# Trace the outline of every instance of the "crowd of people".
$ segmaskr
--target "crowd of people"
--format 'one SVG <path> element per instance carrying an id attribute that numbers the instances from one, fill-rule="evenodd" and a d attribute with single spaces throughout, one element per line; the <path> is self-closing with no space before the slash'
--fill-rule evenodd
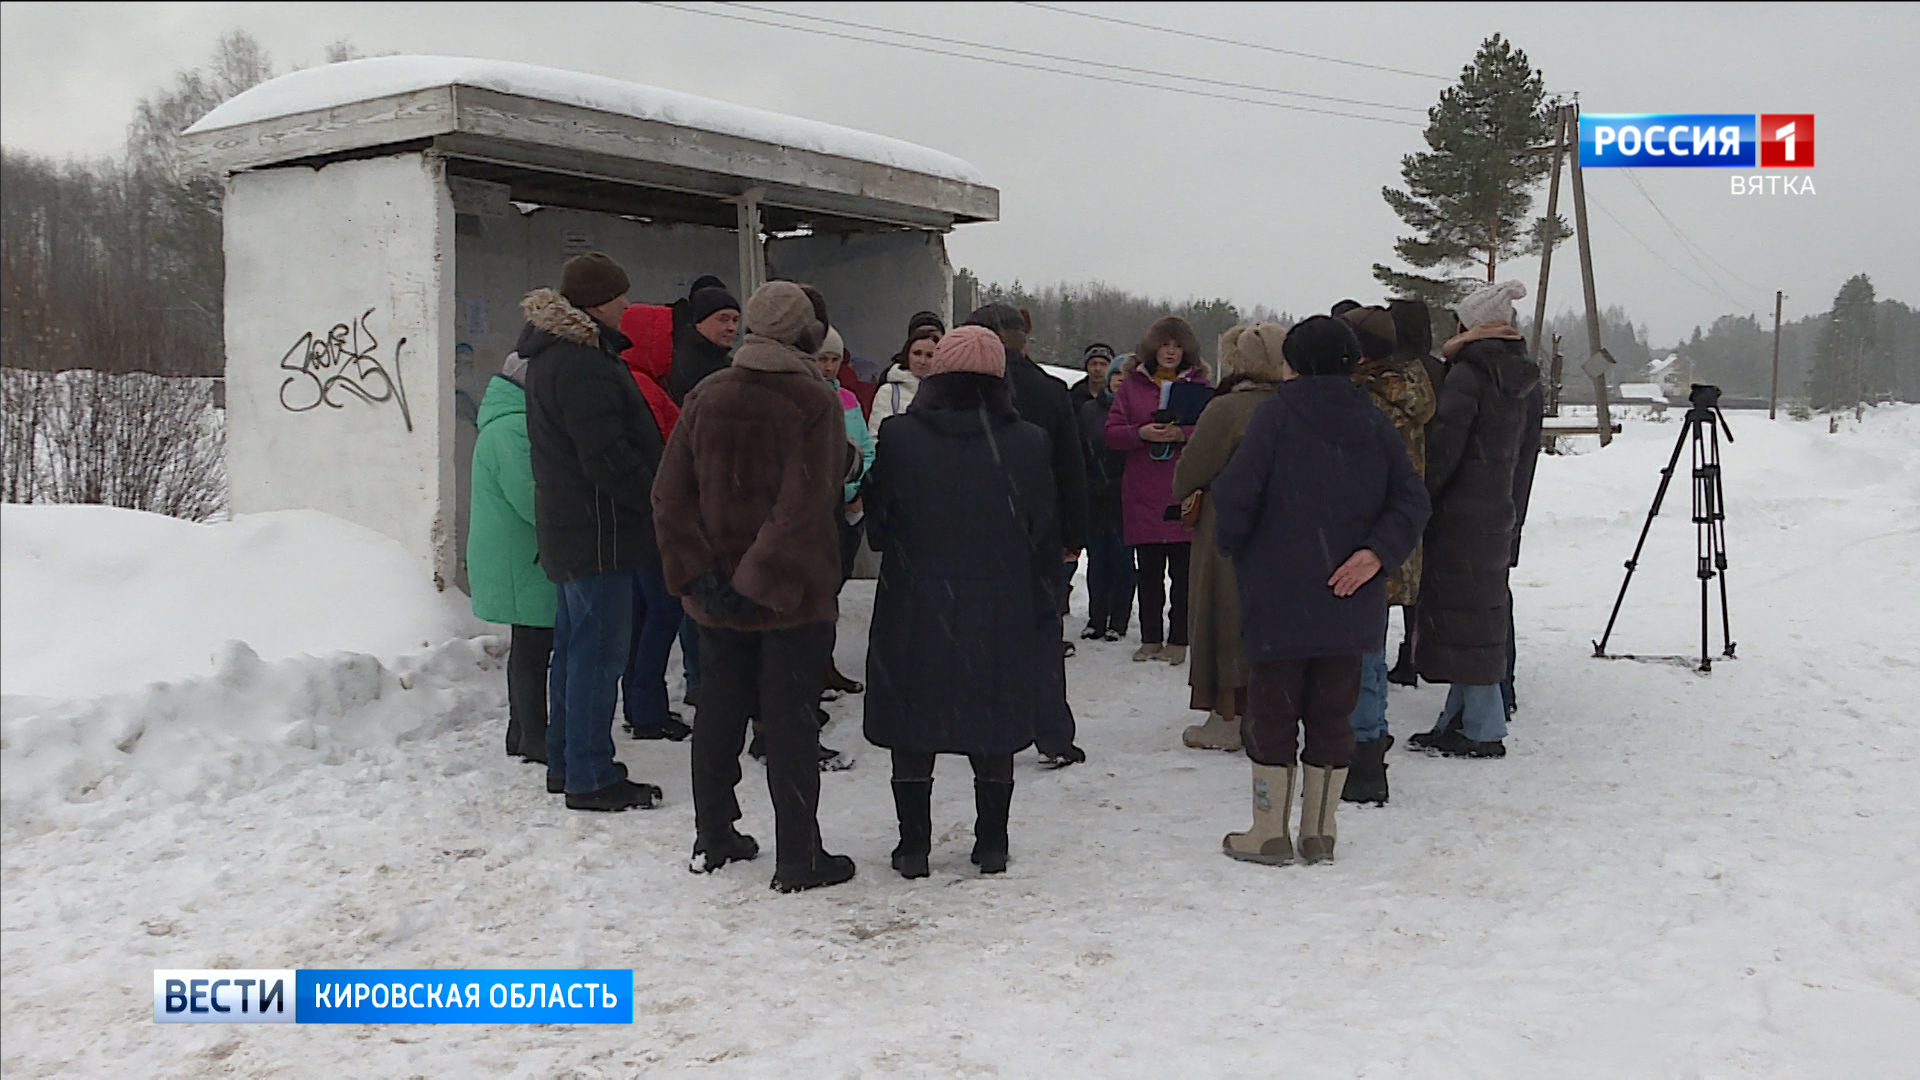
<path id="1" fill-rule="evenodd" d="M 1083 350 L 1084 379 L 1070 388 L 1027 355 L 1030 317 L 1009 305 L 985 305 L 952 329 L 932 311 L 910 317 L 901 349 L 883 366 L 851 355 L 817 288 L 774 280 L 740 302 L 718 278 L 704 277 L 671 306 L 631 304 L 625 269 L 599 252 L 567 260 L 558 286 L 525 297 L 526 327 L 482 399 L 467 566 L 477 616 L 511 626 L 506 753 L 546 766 L 547 787 L 575 811 L 656 807 L 662 789 L 628 775 L 613 751 L 616 712 L 633 739 L 691 740 L 695 872 L 758 857 L 758 841 L 738 829 L 742 754 L 764 762 L 775 821 L 774 888 L 791 892 L 849 881 L 854 861 L 826 850 L 817 824 L 821 773 L 845 761 L 820 743 L 825 699 L 862 693 L 866 741 L 888 751 L 899 836 L 891 866 L 907 879 L 930 875 L 933 776 L 939 755 L 965 755 L 974 778 L 974 862 L 987 875 L 1007 868 L 1015 755 L 1031 747 L 1055 770 L 1086 761 L 1068 698 L 1071 592 L 1086 559 L 1086 642 L 1125 641 L 1139 601 L 1138 663 L 1184 668 L 1198 721 L 1180 735 L 1187 748 L 1245 753 L 1252 770 L 1252 827 L 1222 840 L 1226 856 L 1267 865 L 1332 860 L 1339 802 L 1387 803 L 1388 684 L 1423 679 L 1451 686 L 1441 715 L 1410 744 L 1452 758 L 1504 757 L 1515 653 L 1508 571 L 1516 563 L 1542 416 L 1540 374 L 1513 327 L 1519 283 L 1489 284 L 1451 307 L 1460 329 L 1433 355 L 1433 314 L 1420 300 L 1341 304 L 1291 326 L 1259 322 L 1227 331 L 1210 364 L 1191 325 L 1173 315 L 1153 322 L 1131 355 L 1097 342 Z M 880 556 L 862 685 L 835 666 L 839 598 L 864 546 Z M 666 671 L 677 639 L 693 723 L 671 708 Z M 1386 651 L 1391 607 L 1403 609 L 1404 641 L 1391 669 Z"/>

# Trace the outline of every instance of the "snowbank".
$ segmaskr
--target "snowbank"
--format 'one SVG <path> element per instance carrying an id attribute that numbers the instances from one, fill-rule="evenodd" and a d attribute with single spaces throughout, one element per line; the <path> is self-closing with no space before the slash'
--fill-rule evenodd
<path id="1" fill-rule="evenodd" d="M 0 700 L 6 928 L 0 1069 L 10 1075 L 1017 1076 L 1246 1076 L 1515 1077 L 1908 1075 L 1920 1054 L 1920 731 L 1920 408 L 1881 409 L 1843 430 L 1731 413 L 1737 442 L 1725 448 L 1736 660 L 1702 676 L 1676 666 L 1589 658 L 1679 424 L 1632 420 L 1609 450 L 1542 459 L 1516 589 L 1520 703 L 1503 762 L 1448 761 L 1405 751 L 1405 736 L 1433 722 L 1444 687 L 1393 688 L 1392 805 L 1340 811 L 1340 861 L 1323 867 L 1259 868 L 1220 857 L 1220 835 L 1248 822 L 1245 759 L 1184 749 L 1185 671 L 1129 661 L 1133 643 L 1083 643 L 1067 669 L 1087 764 L 1055 773 L 1018 759 L 1009 874 L 982 879 L 967 862 L 974 808 L 964 762 L 943 759 L 933 794 L 933 877 L 906 883 L 886 868 L 896 837 L 884 753 L 822 779 L 822 837 L 861 868 L 848 886 L 794 897 L 769 891 L 770 857 L 703 877 L 684 871 L 692 835 L 687 744 L 616 740 L 633 774 L 665 788 L 664 807 L 644 814 L 571 815 L 541 788 L 541 770 L 506 759 L 499 642 L 460 642 L 390 665 L 351 655 L 260 661 L 236 647 L 207 675 L 92 701 Z M 630 1027 L 172 1027 L 152 1024 L 147 971 L 185 966 L 635 968 L 636 1022 Z M 1687 653 L 1697 644 L 1697 591 L 1684 475 L 1656 525 L 1613 645 L 1622 651 Z M 873 585 L 855 581 L 846 591 L 837 662 L 860 675 Z M 746 767 L 741 827 L 771 845 L 764 770 Z M 858 697 L 831 704 L 827 744 L 860 752 Z"/>
<path id="2" fill-rule="evenodd" d="M 245 515 L 223 523 L 197 524 L 155 514 L 89 505 L 6 505 L 0 508 L 0 574 L 6 585 L 0 613 L 0 696 L 89 697 L 210 674 L 236 640 L 267 661 L 348 650 L 385 660 L 424 651 L 453 638 L 489 633 L 488 625 L 474 619 L 464 593 L 436 591 L 416 560 L 392 539 L 315 510 Z"/>
<path id="3" fill-rule="evenodd" d="M 183 803 L 225 799 L 278 783 L 303 770 L 358 762 L 363 767 L 391 759 L 392 748 L 474 724 L 503 707 L 504 689 L 497 676 L 507 651 L 504 638 L 458 639 L 389 667 L 373 656 L 349 653 L 292 658 L 268 663 L 241 641 L 228 642 L 213 674 L 90 699 L 0 698 L 0 821 L 9 830 L 40 833 L 84 823 L 92 829 Z"/>
<path id="4" fill-rule="evenodd" d="M 468 86 L 761 141 L 974 184 L 986 183 L 975 167 L 950 155 L 896 139 L 608 77 L 506 61 L 430 56 L 389 56 L 322 65 L 275 78 L 226 101 L 186 130 L 189 135 L 448 85 Z"/>

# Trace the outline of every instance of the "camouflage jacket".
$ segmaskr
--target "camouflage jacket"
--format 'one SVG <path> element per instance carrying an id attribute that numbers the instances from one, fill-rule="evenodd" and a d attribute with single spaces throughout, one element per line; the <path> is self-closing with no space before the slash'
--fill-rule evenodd
<path id="1" fill-rule="evenodd" d="M 1389 358 L 1361 361 L 1353 375 L 1354 382 L 1369 392 L 1376 404 L 1393 423 L 1417 472 L 1424 476 L 1426 464 L 1424 428 L 1436 411 L 1436 391 L 1423 365 L 1418 359 Z M 1396 606 L 1410 606 L 1416 603 L 1422 568 L 1422 551 L 1418 548 L 1389 578 L 1389 604 Z"/>

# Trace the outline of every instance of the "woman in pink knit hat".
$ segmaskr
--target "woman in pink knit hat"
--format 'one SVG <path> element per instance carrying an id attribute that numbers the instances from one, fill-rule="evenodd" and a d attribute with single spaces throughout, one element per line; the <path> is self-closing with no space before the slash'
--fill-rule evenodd
<path id="1" fill-rule="evenodd" d="M 893 751 L 893 788 L 901 835 L 892 864 L 905 878 L 929 877 L 932 830 L 931 788 L 936 754 L 966 754 L 974 767 L 976 816 L 973 863 L 989 874 L 1006 870 L 1014 754 L 1033 743 L 1037 706 L 1048 700 L 1050 666 L 1058 664 L 1058 619 L 1050 584 L 1059 572 L 1060 543 L 1047 432 L 1018 417 L 1005 378 L 1006 351 L 998 336 L 982 327 L 961 326 L 941 339 L 928 374 L 908 411 L 881 428 L 875 466 L 865 488 L 869 540 L 883 557 L 870 632 L 864 729 L 869 742 Z"/>

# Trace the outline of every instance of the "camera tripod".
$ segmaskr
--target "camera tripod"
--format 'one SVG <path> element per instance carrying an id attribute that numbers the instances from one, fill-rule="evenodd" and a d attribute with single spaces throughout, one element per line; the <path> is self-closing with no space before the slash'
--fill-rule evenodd
<path id="1" fill-rule="evenodd" d="M 1625 562 L 1626 573 L 1601 640 L 1594 643 L 1596 658 L 1692 662 L 1689 658 L 1612 655 L 1605 651 L 1655 518 L 1660 511 L 1683 451 L 1691 445 L 1692 481 L 1692 520 L 1696 528 L 1696 574 L 1700 584 L 1700 653 L 1696 669 L 1704 673 L 1712 670 L 1713 658 L 1710 653 L 1710 598 L 1714 579 L 1718 577 L 1723 658 L 1736 658 L 1727 607 L 1724 489 L 1719 451 L 1721 432 L 1730 444 L 1734 438 L 1719 408 L 1720 387 L 1694 383 L 1688 396 L 1691 406 L 1667 466 L 1661 472 L 1661 480 L 1631 558 Z"/>

